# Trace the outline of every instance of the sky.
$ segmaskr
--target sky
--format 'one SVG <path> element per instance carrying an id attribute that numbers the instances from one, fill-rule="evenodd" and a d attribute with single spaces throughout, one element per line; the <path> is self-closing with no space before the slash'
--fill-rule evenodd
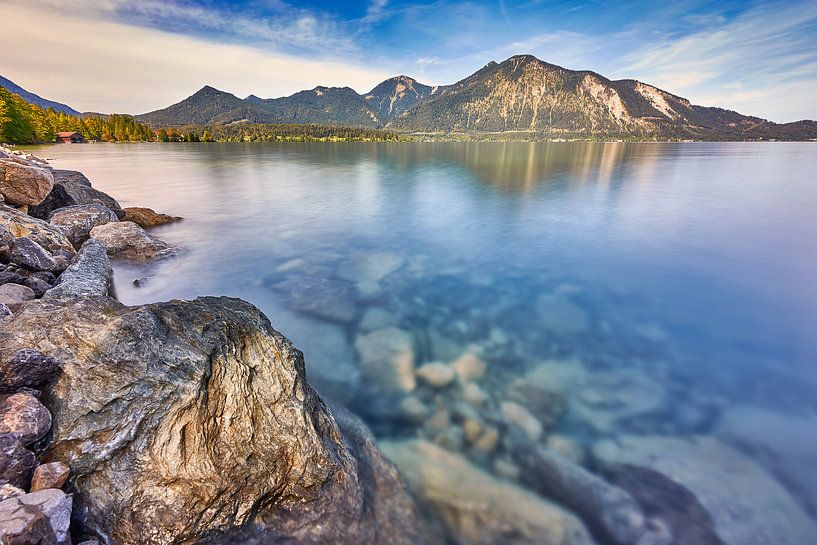
<path id="1" fill-rule="evenodd" d="M 719 106 L 781 122 L 817 118 L 817 0 L 766 1 L 644 0 L 615 1 L 477 0 L 464 1 L 354 0 L 292 2 L 281 0 L 220 1 L 206 0 L 0 0 L 0 74 L 30 91 L 83 111 L 141 113 L 168 106 L 208 84 L 234 94 L 279 97 L 320 85 L 349 86 L 362 93 L 394 74 L 405 74 L 430 85 L 452 83 L 472 73 L 493 59 L 499 62 L 516 54 L 529 54 L 567 68 L 592 70 L 612 79 L 632 78 L 649 83 L 702 105 Z"/>

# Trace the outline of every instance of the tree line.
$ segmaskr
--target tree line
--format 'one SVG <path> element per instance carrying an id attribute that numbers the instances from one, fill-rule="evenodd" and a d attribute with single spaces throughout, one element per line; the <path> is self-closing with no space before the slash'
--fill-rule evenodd
<path id="1" fill-rule="evenodd" d="M 146 125 L 138 122 L 131 115 L 113 114 L 108 116 L 90 115 L 79 117 L 70 115 L 31 103 L 4 88 L 0 87 L 0 142 L 27 144 L 47 142 L 54 142 L 58 132 L 80 132 L 87 140 L 120 141 L 145 141 L 154 139 L 154 132 Z"/>
<path id="2" fill-rule="evenodd" d="M 59 132 L 79 132 L 86 140 L 115 141 L 208 142 L 280 142 L 284 141 L 303 142 L 370 141 L 397 141 L 405 138 L 395 133 L 373 129 L 341 127 L 312 124 L 237 124 L 203 127 L 163 128 L 154 132 L 148 125 L 138 122 L 134 117 L 122 114 L 73 116 L 31 103 L 0 86 L 0 142 L 22 144 L 54 142 Z"/>

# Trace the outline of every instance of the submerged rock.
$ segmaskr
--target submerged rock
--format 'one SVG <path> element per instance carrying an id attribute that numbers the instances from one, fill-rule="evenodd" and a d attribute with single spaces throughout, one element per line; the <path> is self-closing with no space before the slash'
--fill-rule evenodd
<path id="1" fill-rule="evenodd" d="M 154 236 L 149 234 L 137 224 L 129 221 L 121 221 L 95 226 L 90 232 L 91 237 L 97 239 L 105 248 L 109 257 L 136 260 L 151 260 L 172 255 L 176 250 L 163 241 Z"/>
<path id="2" fill-rule="evenodd" d="M 50 215 L 49 222 L 62 228 L 73 245 L 78 248 L 89 238 L 91 230 L 97 226 L 119 221 L 116 214 L 108 208 L 100 204 L 87 204 L 64 207 L 57 210 Z"/>
<path id="3" fill-rule="evenodd" d="M 77 532 L 90 536 L 95 534 L 120 545 L 184 543 L 252 521 L 264 531 L 298 543 L 375 543 L 424 544 L 423 523 L 398 480 L 383 474 L 389 467 L 360 454 L 355 437 L 343 435 L 325 405 L 306 382 L 302 356 L 253 305 L 232 298 L 209 298 L 127 307 L 106 296 L 35 302 L 13 317 L 10 326 L 0 329 L 0 359 L 26 345 L 48 353 L 58 353 L 65 370 L 44 398 L 54 414 L 53 437 L 44 455 L 45 461 L 64 461 L 70 466 Z M 414 529 L 399 535 L 383 535 L 390 528 Z M 373 482 L 386 483 L 380 488 L 371 488 Z"/>
<path id="4" fill-rule="evenodd" d="M 414 368 L 414 348 L 412 335 L 407 331 L 394 327 L 389 327 L 358 336 L 355 343 L 360 359 L 361 367 L 364 377 L 369 383 L 377 385 L 387 391 L 394 392 L 409 392 L 415 389 L 416 383 Z"/>
<path id="5" fill-rule="evenodd" d="M 31 166 L 0 159 L 0 193 L 7 203 L 18 205 L 36 205 L 41 203 L 53 189 L 54 177 L 48 169 Z"/>
<path id="6" fill-rule="evenodd" d="M 445 363 L 437 362 L 433 362 L 422 365 L 418 368 L 416 372 L 417 377 L 434 388 L 442 388 L 452 383 L 456 379 L 456 374 L 453 368 Z"/>
<path id="7" fill-rule="evenodd" d="M 390 460 L 396 464 L 416 495 L 441 518 L 449 541 L 458 545 L 526 545 L 530 544 L 551 545 L 587 545 L 595 543 L 585 528 L 576 517 L 547 501 L 506 481 L 499 480 L 468 462 L 465 458 L 426 441 L 418 440 L 380 442 L 380 446 Z"/>
<path id="8" fill-rule="evenodd" d="M 0 502 L 0 543 L 12 545 L 36 544 L 43 545 L 71 545 L 69 530 L 72 508 L 72 497 L 56 489 L 48 489 L 10 498 Z"/>
<path id="9" fill-rule="evenodd" d="M 570 335 L 582 333 L 589 327 L 589 320 L 586 311 L 569 299 L 560 295 L 545 294 L 540 296 L 536 302 L 536 308 L 539 315 L 537 326 L 545 328 L 559 335 Z"/>
<path id="10" fill-rule="evenodd" d="M 390 253 L 382 252 L 376 253 L 360 253 L 353 255 L 340 266 L 338 270 L 338 277 L 351 282 L 367 285 L 378 282 L 385 277 L 399 269 L 403 264 L 405 260 L 401 257 Z"/>
<path id="11" fill-rule="evenodd" d="M 801 545 L 807 543 L 817 543 L 817 527 L 814 522 L 785 489 L 757 464 L 737 451 L 710 437 L 687 438 L 656 436 L 623 436 L 616 440 L 601 441 L 594 446 L 593 454 L 598 462 L 613 472 L 622 465 L 646 468 L 659 473 L 690 492 L 711 517 L 717 535 L 726 545 Z"/>
<path id="12" fill-rule="evenodd" d="M 107 295 L 111 285 L 113 273 L 106 251 L 102 244 L 97 239 L 89 239 L 83 245 L 71 264 L 60 276 L 57 284 L 43 295 L 43 299 L 54 299 L 87 296 L 102 296 Z"/>
<path id="13" fill-rule="evenodd" d="M 525 481 L 529 487 L 567 506 L 580 515 L 592 530 L 604 536 L 613 543 L 620 545 L 632 545 L 638 543 L 645 535 L 647 531 L 646 519 L 640 507 L 627 492 L 610 484 L 600 477 L 541 446 L 530 448 L 520 448 L 514 452 L 514 461 L 520 466 Z"/>
<path id="14" fill-rule="evenodd" d="M 288 294 L 290 304 L 295 310 L 327 320 L 344 323 L 351 322 L 357 314 L 353 287 L 347 283 L 322 277 L 308 276 L 306 277 L 291 277 L 274 285 L 273 287 Z"/>
<path id="15" fill-rule="evenodd" d="M 144 228 L 148 228 L 166 224 L 181 220 L 182 218 L 159 213 L 149 208 L 143 207 L 128 207 L 123 209 L 124 215 L 123 221 L 130 221 L 136 223 Z"/>

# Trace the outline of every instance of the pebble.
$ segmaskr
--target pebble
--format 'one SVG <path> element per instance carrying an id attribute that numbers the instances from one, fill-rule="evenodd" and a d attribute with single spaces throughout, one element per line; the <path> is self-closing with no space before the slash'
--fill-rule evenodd
<path id="1" fill-rule="evenodd" d="M 542 434 L 542 423 L 535 417 L 524 407 L 516 402 L 508 401 L 500 402 L 500 411 L 506 422 L 519 428 L 526 434 L 531 441 L 538 441 Z"/>
<path id="2" fill-rule="evenodd" d="M 416 374 L 419 379 L 431 386 L 435 388 L 443 388 L 449 385 L 455 380 L 456 374 L 453 368 L 445 363 L 437 362 L 431 362 L 423 365 L 417 369 Z"/>
<path id="3" fill-rule="evenodd" d="M 464 353 L 451 364 L 461 383 L 465 384 L 480 379 L 485 373 L 487 366 L 485 362 L 471 353 Z"/>

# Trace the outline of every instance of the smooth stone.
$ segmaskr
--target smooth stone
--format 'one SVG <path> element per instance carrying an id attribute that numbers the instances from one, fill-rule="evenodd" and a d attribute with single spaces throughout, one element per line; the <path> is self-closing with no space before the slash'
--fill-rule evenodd
<path id="1" fill-rule="evenodd" d="M 0 543 L 11 545 L 35 544 L 46 545 L 72 545 L 69 531 L 72 509 L 72 496 L 56 489 L 48 489 L 13 497 L 0 502 Z"/>
<path id="2" fill-rule="evenodd" d="M 57 376 L 61 368 L 55 359 L 45 355 L 35 349 L 25 348 L 16 352 L 9 358 L 5 360 L 0 360 L 0 392 L 13 392 L 22 387 L 37 388 Z"/>
<path id="3" fill-rule="evenodd" d="M 401 413 L 408 421 L 418 424 L 424 422 L 428 417 L 429 413 L 429 409 L 424 403 L 415 396 L 409 395 L 402 399 L 400 405 Z"/>
<path id="4" fill-rule="evenodd" d="M 543 431 L 541 422 L 524 407 L 516 402 L 508 401 L 504 401 L 500 403 L 500 412 L 504 420 L 509 424 L 515 426 L 525 433 L 528 438 L 534 442 L 538 441 L 541 436 Z"/>
<path id="5" fill-rule="evenodd" d="M 28 237 L 55 256 L 58 250 L 64 250 L 72 257 L 76 252 L 70 241 L 59 227 L 28 215 L 8 206 L 0 205 L 0 227 L 4 227 L 14 238 Z"/>
<path id="6" fill-rule="evenodd" d="M 148 228 L 163 225 L 182 220 L 182 218 L 161 213 L 158 213 L 151 209 L 146 207 L 127 207 L 123 209 L 124 215 L 123 221 L 130 221 L 136 223 L 144 228 Z"/>
<path id="7" fill-rule="evenodd" d="M 73 261 L 60 276 L 56 285 L 45 293 L 43 297 L 45 300 L 86 296 L 103 296 L 108 294 L 112 281 L 113 273 L 107 253 L 102 243 L 95 239 L 89 239 L 82 246 Z"/>
<path id="8" fill-rule="evenodd" d="M 471 353 L 466 352 L 451 363 L 451 366 L 456 373 L 460 382 L 464 384 L 478 380 L 484 375 L 487 368 L 487 364 L 482 359 Z"/>
<path id="9" fill-rule="evenodd" d="M 381 441 L 381 449 L 397 466 L 416 495 L 430 506 L 443 523 L 449 542 L 461 545 L 528 545 L 533 543 L 547 545 L 589 545 L 595 543 L 583 524 L 572 514 L 524 489 L 504 480 L 498 479 L 472 464 L 463 457 L 424 440 Z"/>
<path id="10" fill-rule="evenodd" d="M 607 540 L 618 545 L 630 545 L 643 542 L 638 540 L 649 536 L 646 517 L 638 504 L 626 491 L 611 484 L 580 466 L 541 446 L 530 447 L 522 445 L 511 452 L 513 460 L 520 468 L 525 482 L 528 487 L 550 498 L 555 499 L 582 517 L 586 524 L 597 532 L 604 535 Z"/>
<path id="11" fill-rule="evenodd" d="M 358 325 L 358 329 L 363 332 L 368 332 L 393 326 L 399 325 L 399 319 L 393 314 L 380 307 L 372 307 L 365 311 Z"/>
<path id="12" fill-rule="evenodd" d="M 28 489 L 34 470 L 37 465 L 37 461 L 33 452 L 25 448 L 18 438 L 10 434 L 0 435 L 0 484 L 8 483 L 16 487 L 23 489 Z"/>
<path id="13" fill-rule="evenodd" d="M 117 215 L 111 210 L 100 204 L 87 204 L 70 206 L 58 209 L 51 213 L 49 220 L 51 224 L 60 226 L 74 246 L 78 249 L 90 236 L 91 230 L 97 226 L 119 221 Z"/>
<path id="14" fill-rule="evenodd" d="M 410 392 L 416 388 L 416 380 L 414 370 L 414 345 L 412 335 L 407 331 L 393 327 L 389 327 L 358 336 L 355 341 L 355 346 L 358 352 L 364 377 L 368 381 L 388 391 L 395 392 Z"/>
<path id="15" fill-rule="evenodd" d="M 354 254 L 341 265 L 337 272 L 338 277 L 354 283 L 365 282 L 375 283 L 396 271 L 403 265 L 404 261 L 402 257 L 386 252 L 379 252 L 375 253 L 362 253 Z"/>
<path id="16" fill-rule="evenodd" d="M 348 283 L 327 278 L 309 276 L 305 277 L 294 276 L 282 282 L 275 284 L 274 288 L 288 293 L 290 305 L 297 311 L 327 320 L 344 323 L 352 322 L 358 314 L 353 288 Z"/>
<path id="17" fill-rule="evenodd" d="M 48 169 L 25 165 L 0 159 L 0 191 L 6 203 L 20 205 L 38 205 L 46 198 L 53 188 L 54 178 L 52 174 Z"/>
<path id="18" fill-rule="evenodd" d="M 416 376 L 425 383 L 435 388 L 443 388 L 451 384 L 456 379 L 456 374 L 453 368 L 445 363 L 437 362 L 432 362 L 420 366 L 416 371 Z"/>
<path id="19" fill-rule="evenodd" d="M 593 446 L 593 455 L 597 462 L 614 472 L 618 466 L 637 466 L 657 472 L 689 491 L 710 515 L 717 535 L 727 545 L 801 545 L 807 543 L 817 543 L 817 526 L 814 521 L 792 497 L 789 492 L 754 461 L 732 448 L 711 437 L 700 436 L 689 439 L 680 437 L 631 435 L 599 442 Z"/>
<path id="20" fill-rule="evenodd" d="M 32 444 L 46 435 L 51 427 L 52 419 L 50 412 L 36 397 L 27 393 L 16 393 L 9 396 L 0 403 L 0 434 L 8 434 L 17 439 L 25 446 Z"/>
<path id="21" fill-rule="evenodd" d="M 536 326 L 547 329 L 558 335 L 572 335 L 581 333 L 589 328 L 589 319 L 586 312 L 580 306 L 563 296 L 544 294 L 539 297 L 536 302 L 536 308 L 539 318 Z"/>
<path id="22" fill-rule="evenodd" d="M 35 271 L 52 271 L 57 270 L 57 263 L 50 253 L 32 239 L 27 237 L 20 237 L 15 239 L 10 255 L 11 261 L 19 265 Z"/>
<path id="23" fill-rule="evenodd" d="M 11 312 L 17 312 L 25 302 L 35 299 L 35 293 L 32 289 L 25 285 L 8 283 L 0 286 L 0 302 L 8 307 Z"/>
<path id="24" fill-rule="evenodd" d="M 461 389 L 462 398 L 473 405 L 479 407 L 490 399 L 490 395 L 481 388 L 476 383 L 468 383 L 463 385 Z"/>
<path id="25" fill-rule="evenodd" d="M 69 466 L 61 462 L 50 462 L 38 466 L 35 470 L 32 478 L 30 491 L 33 492 L 51 488 L 60 489 L 67 480 L 70 472 Z"/>
<path id="26" fill-rule="evenodd" d="M 500 437 L 498 430 L 492 427 L 486 427 L 478 439 L 474 442 L 473 446 L 476 450 L 488 453 L 495 451 L 499 443 Z"/>
<path id="27" fill-rule="evenodd" d="M 521 472 L 519 467 L 507 459 L 497 458 L 493 464 L 493 470 L 496 475 L 506 480 L 515 481 L 519 479 Z"/>
<path id="28" fill-rule="evenodd" d="M 43 462 L 62 461 L 71 467 L 72 491 L 82 507 L 75 512 L 75 522 L 85 535 L 106 536 L 106 541 L 123 545 L 155 545 L 197 542 L 214 533 L 226 532 L 221 543 L 245 543 L 228 529 L 264 542 L 330 543 L 344 545 L 363 543 L 437 544 L 394 468 L 380 455 L 362 424 L 340 427 L 342 408 L 329 409 L 307 382 L 303 356 L 256 307 L 235 298 L 212 297 L 128 307 L 109 297 L 84 297 L 31 303 L 0 329 L 0 359 L 27 345 L 59 356 L 64 371 L 43 396 L 54 415 L 53 435 L 43 453 Z"/>

